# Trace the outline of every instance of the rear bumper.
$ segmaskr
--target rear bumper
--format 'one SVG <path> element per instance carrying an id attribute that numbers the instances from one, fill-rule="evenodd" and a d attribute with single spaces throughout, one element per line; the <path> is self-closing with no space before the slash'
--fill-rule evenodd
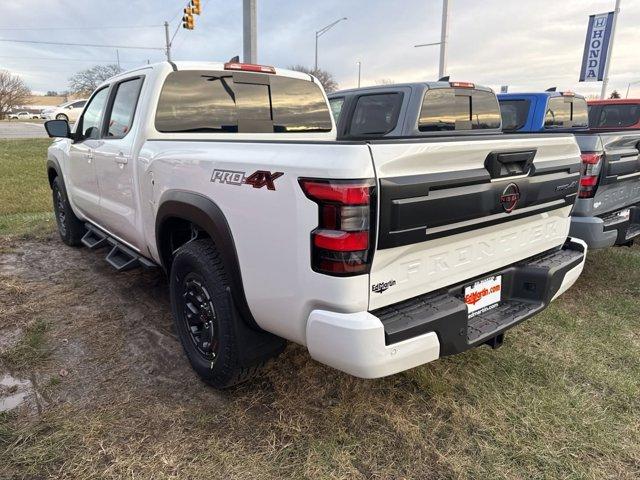
<path id="1" fill-rule="evenodd" d="M 345 314 L 319 310 L 311 312 L 307 324 L 307 347 L 313 359 L 353 375 L 364 378 L 377 378 L 400 372 L 437 359 L 442 356 L 456 354 L 494 339 L 505 331 L 541 311 L 552 301 L 574 284 L 583 269 L 587 247 L 584 242 L 570 238 L 561 249 L 545 253 L 495 272 L 488 272 L 487 275 L 502 275 L 502 301 L 498 307 L 469 319 L 466 305 L 462 299 L 465 286 L 474 280 L 373 311 Z"/>
<path id="2" fill-rule="evenodd" d="M 635 239 L 640 233 L 640 207 L 636 205 L 632 205 L 609 213 L 601 217 L 572 217 L 571 222 L 570 235 L 584 241 L 590 249 L 596 249 L 625 244 Z M 629 209 L 629 218 L 620 217 L 619 213 Z"/>

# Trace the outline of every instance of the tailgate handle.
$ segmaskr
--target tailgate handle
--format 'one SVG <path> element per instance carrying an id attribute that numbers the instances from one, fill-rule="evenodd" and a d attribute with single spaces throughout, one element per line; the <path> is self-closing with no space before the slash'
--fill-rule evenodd
<path id="1" fill-rule="evenodd" d="M 527 175 L 531 169 L 536 150 L 526 150 L 528 151 L 506 152 L 490 152 L 486 159 L 484 166 L 492 178 L 502 178 L 514 176 Z"/>

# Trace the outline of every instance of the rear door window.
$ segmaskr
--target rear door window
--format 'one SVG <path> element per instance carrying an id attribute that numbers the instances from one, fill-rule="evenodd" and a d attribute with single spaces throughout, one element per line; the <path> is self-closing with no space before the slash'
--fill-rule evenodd
<path id="1" fill-rule="evenodd" d="M 186 132 L 221 133 L 239 132 L 248 133 L 297 132 L 315 132 L 330 131 L 332 127 L 330 113 L 325 98 L 317 84 L 307 80 L 243 72 L 180 71 L 172 73 L 167 77 L 160 96 L 155 119 L 156 129 L 161 132 L 182 133 Z"/>
<path id="2" fill-rule="evenodd" d="M 338 124 L 340 117 L 341 112 L 345 101 L 344 97 L 340 97 L 338 98 L 333 98 L 329 99 L 331 111 L 334 117 L 335 123 Z"/>
<path id="3" fill-rule="evenodd" d="M 626 104 L 612 104 L 612 105 L 593 106 L 589 119 L 591 128 L 625 128 L 633 126 L 640 122 L 640 105 Z"/>
<path id="4" fill-rule="evenodd" d="M 141 78 L 137 78 L 119 83 L 116 87 L 116 91 L 111 110 L 107 124 L 107 137 L 112 139 L 119 138 L 123 138 L 129 131 L 132 125 L 139 94 L 143 79 Z"/>
<path id="5" fill-rule="evenodd" d="M 471 89 L 436 88 L 428 90 L 425 94 L 419 119 L 419 130 L 424 132 L 439 131 L 489 129 L 500 129 L 501 121 L 500 107 L 493 92 Z"/>
<path id="6" fill-rule="evenodd" d="M 588 127 L 588 107 L 585 99 L 566 96 L 553 97 L 548 99 L 547 108 L 545 115 L 545 122 L 544 126 L 548 128 Z"/>
<path id="7" fill-rule="evenodd" d="M 404 94 L 396 92 L 391 93 L 387 93 L 363 95 L 358 98 L 351 121 L 349 130 L 349 134 L 355 136 L 378 135 L 384 135 L 394 130 L 397 124 Z"/>
<path id="8" fill-rule="evenodd" d="M 520 99 L 522 100 L 502 100 L 499 102 L 501 111 L 502 125 L 503 130 L 514 131 L 521 129 L 525 126 L 529 113 L 531 102 L 528 100 Z"/>

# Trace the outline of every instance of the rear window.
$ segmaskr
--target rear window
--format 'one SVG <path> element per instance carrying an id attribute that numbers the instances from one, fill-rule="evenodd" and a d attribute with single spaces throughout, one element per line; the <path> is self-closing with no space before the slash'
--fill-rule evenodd
<path id="1" fill-rule="evenodd" d="M 560 96 L 549 98 L 547 105 L 547 110 L 545 114 L 545 128 L 559 128 L 588 127 L 588 111 L 586 99 Z"/>
<path id="2" fill-rule="evenodd" d="M 315 132 L 330 131 L 332 127 L 330 114 L 324 96 L 316 84 L 307 80 L 242 72 L 179 71 L 169 74 L 161 92 L 155 119 L 156 129 L 161 132 L 171 133 L 190 132 L 213 133 L 232 133 Z"/>
<path id="3" fill-rule="evenodd" d="M 373 135 L 384 135 L 394 130 L 397 124 L 400 110 L 402 105 L 403 93 L 383 93 L 379 94 L 362 95 L 358 99 L 354 111 L 349 130 L 349 133 L 354 136 Z"/>
<path id="4" fill-rule="evenodd" d="M 502 100 L 499 102 L 501 111 L 502 125 L 503 130 L 509 130 L 513 131 L 518 130 L 524 127 L 527 120 L 531 102 L 528 100 Z"/>
<path id="5" fill-rule="evenodd" d="M 640 122 L 640 105 L 626 104 L 593 106 L 589 114 L 589 126 L 593 128 L 622 128 L 634 126 Z"/>
<path id="6" fill-rule="evenodd" d="M 500 129 L 501 121 L 500 109 L 497 99 L 492 92 L 470 89 L 438 88 L 427 90 L 423 102 L 419 120 L 419 131 L 428 131 L 473 130 L 480 129 Z"/>

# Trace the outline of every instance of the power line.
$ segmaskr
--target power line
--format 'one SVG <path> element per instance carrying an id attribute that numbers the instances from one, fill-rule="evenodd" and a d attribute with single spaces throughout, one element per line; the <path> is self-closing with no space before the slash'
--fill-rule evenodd
<path id="1" fill-rule="evenodd" d="M 73 43 L 28 40 L 6 39 L 0 39 L 0 42 L 26 43 L 33 44 L 59 45 L 64 46 L 80 46 L 87 47 L 110 48 L 135 49 L 150 50 L 155 50 L 164 51 L 164 48 L 156 47 L 131 46 L 127 45 L 116 45 L 94 44 Z"/>
<path id="2" fill-rule="evenodd" d="M 159 24 L 157 25 L 142 25 L 120 26 L 98 26 L 90 27 L 84 26 L 76 27 L 72 26 L 66 27 L 22 27 L 0 26 L 0 30 L 22 31 L 41 30 L 85 30 L 108 29 L 128 29 L 149 28 L 153 28 L 162 27 L 163 25 Z"/>
<path id="3" fill-rule="evenodd" d="M 85 62 L 106 63 L 116 63 L 114 59 L 108 60 L 84 59 L 73 58 L 51 57 L 34 57 L 12 56 L 8 56 L 0 55 L 0 58 L 14 59 L 37 60 L 47 60 L 60 62 L 73 61 Z M 136 61 L 121 61 L 121 63 L 138 63 L 146 61 L 146 60 L 138 62 Z"/>

